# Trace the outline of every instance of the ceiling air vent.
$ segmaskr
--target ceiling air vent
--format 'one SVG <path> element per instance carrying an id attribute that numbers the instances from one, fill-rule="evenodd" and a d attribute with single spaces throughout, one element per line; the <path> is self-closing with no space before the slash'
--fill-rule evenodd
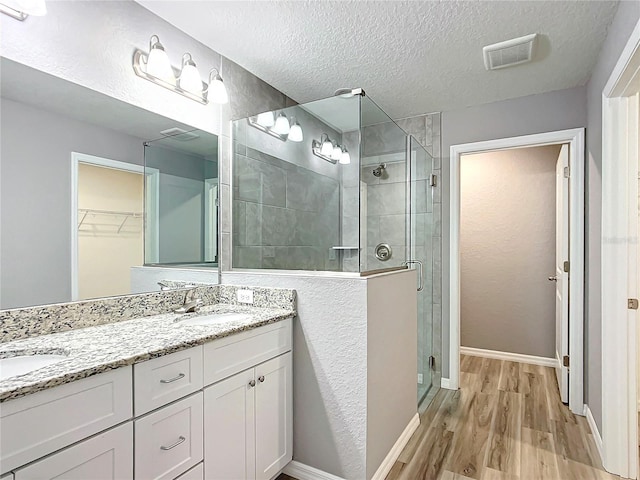
<path id="1" fill-rule="evenodd" d="M 177 127 L 167 129 L 160 132 L 163 136 L 169 137 L 173 140 L 183 141 L 187 141 L 194 140 L 200 136 L 192 132 L 187 131 Z"/>
<path id="2" fill-rule="evenodd" d="M 487 70 L 494 70 L 531 62 L 535 54 L 537 34 L 531 34 L 521 37 L 501 42 L 483 47 L 484 64 Z"/>

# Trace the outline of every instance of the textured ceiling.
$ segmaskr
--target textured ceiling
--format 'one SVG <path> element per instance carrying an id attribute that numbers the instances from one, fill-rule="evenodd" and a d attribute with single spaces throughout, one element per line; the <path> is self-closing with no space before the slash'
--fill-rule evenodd
<path id="1" fill-rule="evenodd" d="M 363 87 L 394 119 L 428 112 L 446 110 L 583 85 L 587 83 L 618 2 L 578 1 L 441 1 L 427 1 L 236 1 L 138 0 L 142 5 L 203 43 L 234 61 L 301 103 L 332 95 L 340 87 Z M 531 33 L 542 34 L 536 61 L 530 64 L 489 72 L 483 68 L 482 46 Z"/>

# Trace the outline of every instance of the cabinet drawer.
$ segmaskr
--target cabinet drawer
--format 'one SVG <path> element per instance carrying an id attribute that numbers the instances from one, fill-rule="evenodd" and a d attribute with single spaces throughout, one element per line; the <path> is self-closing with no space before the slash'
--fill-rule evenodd
<path id="1" fill-rule="evenodd" d="M 86 440 L 16 471 L 15 480 L 43 480 L 64 478 L 69 479 L 116 480 L 133 479 L 133 421 L 125 424 Z"/>
<path id="2" fill-rule="evenodd" d="M 134 378 L 135 390 L 134 409 L 136 417 L 141 415 L 201 389 L 203 384 L 203 374 L 202 346 L 199 346 L 134 365 Z"/>
<path id="3" fill-rule="evenodd" d="M 198 465 L 187 472 L 179 476 L 176 480 L 204 480 L 204 468 L 203 463 L 198 464 Z"/>
<path id="4" fill-rule="evenodd" d="M 214 341 L 204 345 L 204 384 L 209 385 L 291 350 L 292 339 L 291 318 L 276 323 Z"/>
<path id="5" fill-rule="evenodd" d="M 173 479 L 203 460 L 203 394 L 200 392 L 187 398 L 161 409 L 135 421 L 135 478 L 147 480 L 156 479 Z"/>
<path id="6" fill-rule="evenodd" d="M 1 474 L 9 471 L 131 418 L 132 414 L 132 379 L 131 366 L 122 368 L 59 386 L 0 404 L 0 460 Z"/>

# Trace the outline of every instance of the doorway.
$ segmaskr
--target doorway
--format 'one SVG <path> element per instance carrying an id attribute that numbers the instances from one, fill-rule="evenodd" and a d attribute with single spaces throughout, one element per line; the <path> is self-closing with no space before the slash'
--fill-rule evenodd
<path id="1" fill-rule="evenodd" d="M 570 369 L 560 369 L 556 358 L 539 357 L 540 363 L 558 367 L 559 382 L 562 386 L 563 371 L 568 373 L 567 392 L 569 406 L 572 412 L 583 415 L 583 314 L 584 240 L 584 129 L 561 131 L 452 146 L 450 154 L 450 203 L 451 207 L 450 240 L 451 253 L 450 276 L 450 367 L 449 388 L 457 389 L 459 385 L 460 366 L 461 270 L 461 162 L 464 155 L 531 147 L 567 144 L 568 154 L 566 161 L 569 165 L 561 164 L 562 176 L 566 175 L 566 209 L 568 233 L 566 239 L 568 255 L 562 259 L 561 268 L 571 269 L 569 278 L 563 278 L 564 272 L 554 274 L 550 272 L 551 277 L 557 277 L 560 293 L 560 307 L 558 313 L 562 319 L 565 305 L 573 306 L 564 317 L 565 331 L 560 333 L 570 354 Z M 510 359 L 518 360 L 517 355 Z M 553 264 L 559 265 L 554 259 Z M 561 352 L 552 357 L 560 356 Z M 488 352 L 475 352 L 484 354 Z M 518 268 L 516 263 L 513 268 Z"/>
<path id="2" fill-rule="evenodd" d="M 640 296 L 640 269 L 638 199 L 640 101 L 640 22 L 638 22 L 603 91 L 602 225 L 602 457 L 605 470 L 626 478 L 638 478 L 639 469 L 638 436 L 638 387 L 640 371 L 638 364 L 638 300 Z"/>
<path id="3" fill-rule="evenodd" d="M 71 263 L 72 301 L 99 297 L 130 294 L 130 267 L 144 264 L 144 251 L 143 228 L 144 219 L 143 208 L 145 196 L 157 196 L 157 171 L 147 171 L 140 165 L 72 152 L 71 173 Z"/>

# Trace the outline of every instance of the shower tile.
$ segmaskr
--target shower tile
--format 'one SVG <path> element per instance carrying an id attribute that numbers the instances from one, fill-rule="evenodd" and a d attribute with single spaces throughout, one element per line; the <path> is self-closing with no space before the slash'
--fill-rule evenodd
<path id="1" fill-rule="evenodd" d="M 220 216 L 220 231 L 227 233 L 231 232 L 231 219 L 232 209 L 227 207 L 228 208 L 221 209 Z M 230 201 L 231 197 L 230 192 L 230 186 L 226 184 L 221 184 L 220 193 L 220 198 L 225 200 L 225 205 L 231 205 Z"/>
<path id="2" fill-rule="evenodd" d="M 246 203 L 245 206 L 246 217 L 245 221 L 246 239 L 246 245 L 262 245 L 262 224 L 263 220 L 262 213 L 263 206 L 255 203 Z"/>
<path id="3" fill-rule="evenodd" d="M 230 185 L 231 181 L 231 143 L 230 139 L 224 136 L 220 136 L 219 139 L 218 149 L 219 153 L 219 175 L 220 183 L 223 184 Z"/>
<path id="4" fill-rule="evenodd" d="M 433 116 L 433 114 L 426 115 L 425 121 L 426 125 L 426 131 L 425 135 L 426 141 L 425 147 L 426 146 L 432 145 L 433 135 Z"/>
<path id="5" fill-rule="evenodd" d="M 413 117 L 397 120 L 396 123 L 406 132 L 414 137 L 420 144 L 424 146 L 428 145 L 427 139 L 426 120 L 426 115 L 420 115 L 422 116 Z"/>
<path id="6" fill-rule="evenodd" d="M 223 57 L 221 67 L 221 74 L 225 80 L 225 84 L 228 90 L 230 111 L 229 116 L 232 120 L 241 119 L 261 112 L 273 110 L 285 107 L 286 103 L 286 99 L 285 95 L 258 78 L 227 58 Z"/>
<path id="7" fill-rule="evenodd" d="M 262 268 L 262 247 L 254 247 L 234 246 L 233 251 L 233 264 L 234 268 L 239 268 L 258 269 Z"/>
<path id="8" fill-rule="evenodd" d="M 222 271 L 227 271 L 231 269 L 231 235 L 228 233 L 221 233 L 220 237 L 221 237 L 220 263 L 220 267 Z"/>
<path id="9" fill-rule="evenodd" d="M 379 184 L 399 183 L 406 184 L 407 177 L 406 166 L 404 159 L 400 162 L 394 163 L 386 163 L 386 168 L 382 172 L 382 174 L 379 178 Z M 398 186 L 398 188 L 404 190 L 405 187 Z"/>
<path id="10" fill-rule="evenodd" d="M 375 185 L 380 183 L 380 179 L 373 175 L 373 170 L 377 165 L 376 163 L 372 166 L 365 166 L 361 167 L 361 181 L 369 185 Z"/>
<path id="11" fill-rule="evenodd" d="M 436 186 L 434 187 L 433 188 L 433 203 L 441 203 L 441 189 L 442 177 L 439 171 L 438 172 L 434 172 L 437 176 Z"/>
<path id="12" fill-rule="evenodd" d="M 442 287 L 441 283 L 442 273 L 441 250 L 441 237 L 434 237 L 432 246 L 433 266 L 433 276 L 434 280 L 433 285 L 433 299 L 434 303 L 441 303 L 442 295 Z"/>
<path id="13" fill-rule="evenodd" d="M 294 210 L 264 205 L 262 208 L 262 244 L 269 246 L 283 246 L 292 245 L 294 236 L 294 227 L 296 219 Z"/>
<path id="14" fill-rule="evenodd" d="M 284 207 L 286 204 L 286 185 L 284 171 L 279 168 L 264 162 L 247 157 L 236 155 L 234 169 L 234 187 L 238 186 L 237 199 L 251 202 Z"/>
<path id="15" fill-rule="evenodd" d="M 366 216 L 367 238 L 367 246 L 374 246 L 380 243 L 380 216 Z"/>
<path id="16" fill-rule="evenodd" d="M 402 214 L 403 215 L 384 215 L 379 217 L 379 243 L 384 243 L 402 245 L 406 243 L 406 215 Z"/>
<path id="17" fill-rule="evenodd" d="M 350 217 L 359 217 L 359 199 L 360 187 L 343 187 L 342 204 L 342 215 Z"/>
<path id="18" fill-rule="evenodd" d="M 367 156 L 379 155 L 388 153 L 405 151 L 406 146 L 406 137 L 401 129 L 393 122 L 386 122 L 370 126 L 363 128 L 364 155 Z"/>
<path id="19" fill-rule="evenodd" d="M 247 236 L 246 219 L 246 203 L 241 201 L 233 201 L 233 223 L 232 227 L 233 231 L 233 243 L 234 247 L 238 245 L 242 246 L 246 245 Z"/>
<path id="20" fill-rule="evenodd" d="M 436 204 L 438 205 L 434 205 L 433 212 L 433 236 L 439 237 L 442 236 L 442 231 L 441 208 L 441 204 Z"/>
<path id="21" fill-rule="evenodd" d="M 342 240 L 340 244 L 343 246 L 359 246 L 359 224 L 356 218 L 344 217 L 342 224 Z"/>
<path id="22" fill-rule="evenodd" d="M 368 186 L 367 191 L 367 214 L 372 215 L 380 215 L 405 214 L 406 206 L 405 192 L 404 188 L 399 188 L 397 184 L 381 184 Z"/>

